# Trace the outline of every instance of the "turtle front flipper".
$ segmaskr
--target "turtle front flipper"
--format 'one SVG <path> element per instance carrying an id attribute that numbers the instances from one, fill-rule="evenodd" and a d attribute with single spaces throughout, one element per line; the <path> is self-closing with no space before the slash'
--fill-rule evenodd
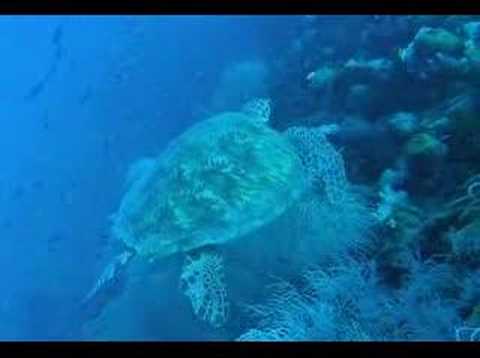
<path id="1" fill-rule="evenodd" d="M 124 251 L 124 252 L 116 256 L 104 270 L 99 278 L 91 289 L 81 302 L 81 305 L 85 310 L 90 311 L 93 306 L 100 306 L 99 301 L 106 301 L 108 298 L 108 294 L 116 285 L 120 279 L 121 274 L 124 272 L 127 265 L 134 256 L 134 252 L 130 251 Z"/>
<path id="2" fill-rule="evenodd" d="M 223 257 L 213 251 L 207 250 L 204 250 L 187 256 L 182 271 L 180 282 L 180 288 L 189 299 L 195 315 L 199 318 L 216 328 L 222 327 L 226 322 L 228 318 L 230 305 L 228 301 L 224 274 Z"/>

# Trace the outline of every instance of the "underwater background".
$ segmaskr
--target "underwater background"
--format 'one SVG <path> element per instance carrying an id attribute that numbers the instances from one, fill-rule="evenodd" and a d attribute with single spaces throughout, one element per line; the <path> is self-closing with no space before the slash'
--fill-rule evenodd
<path id="1" fill-rule="evenodd" d="M 128 340 L 329 341 L 480 340 L 480 16 L 218 16 L 0 16 L 1 77 L 0 178 L 0 340 Z"/>

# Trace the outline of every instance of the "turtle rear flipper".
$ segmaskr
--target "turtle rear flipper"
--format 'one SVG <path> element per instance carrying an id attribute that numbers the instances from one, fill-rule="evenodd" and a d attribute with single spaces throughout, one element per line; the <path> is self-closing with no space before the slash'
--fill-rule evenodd
<path id="1" fill-rule="evenodd" d="M 134 255 L 131 251 L 125 251 L 114 258 L 104 270 L 99 278 L 95 283 L 95 284 L 81 302 L 81 307 L 88 311 L 90 311 L 92 307 L 99 306 L 103 306 L 102 302 L 106 303 L 111 295 L 119 289 L 122 274 L 125 270 L 126 266 Z"/>

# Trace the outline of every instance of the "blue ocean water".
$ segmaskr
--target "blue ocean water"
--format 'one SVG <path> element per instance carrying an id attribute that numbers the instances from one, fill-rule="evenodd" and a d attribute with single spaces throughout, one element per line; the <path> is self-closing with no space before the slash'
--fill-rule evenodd
<path id="1" fill-rule="evenodd" d="M 0 16 L 0 84 L 0 148 L 2 168 L 0 175 L 0 340 L 413 340 L 480 340 L 480 184 L 477 154 L 480 147 L 480 17 L 470 16 L 197 16 Z M 219 121 L 238 115 L 254 126 L 223 128 L 229 137 L 223 143 L 214 123 L 208 132 L 195 131 L 197 125 L 218 115 Z M 142 257 L 140 242 L 153 233 L 176 247 L 168 254 Z M 154 164 L 177 138 L 188 138 L 199 145 L 179 159 L 183 141 L 172 149 L 174 160 L 158 172 Z M 123 243 L 121 213 L 127 217 L 135 244 Z M 127 249 L 134 253 L 129 262 L 110 266 Z M 135 184 L 142 193 L 119 209 Z M 157 179 L 170 181 L 145 200 Z M 140 228 L 141 217 L 154 217 Z M 154 211 L 168 197 L 166 206 Z M 147 185 L 142 178 L 153 178 Z"/>

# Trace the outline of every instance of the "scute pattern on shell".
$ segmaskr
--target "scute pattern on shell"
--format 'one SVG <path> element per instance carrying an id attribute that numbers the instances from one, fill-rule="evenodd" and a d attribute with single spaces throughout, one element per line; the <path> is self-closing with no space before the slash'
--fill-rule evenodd
<path id="1" fill-rule="evenodd" d="M 226 112 L 196 124 L 171 143 L 163 153 L 147 166 L 137 166 L 142 172 L 131 176 L 134 180 L 124 197 L 119 210 L 113 217 L 113 234 L 129 247 L 134 249 L 139 255 L 157 258 L 202 247 L 211 244 L 218 244 L 241 237 L 274 219 L 299 198 L 305 186 L 300 159 L 293 146 L 284 136 L 265 125 L 240 112 Z"/>

